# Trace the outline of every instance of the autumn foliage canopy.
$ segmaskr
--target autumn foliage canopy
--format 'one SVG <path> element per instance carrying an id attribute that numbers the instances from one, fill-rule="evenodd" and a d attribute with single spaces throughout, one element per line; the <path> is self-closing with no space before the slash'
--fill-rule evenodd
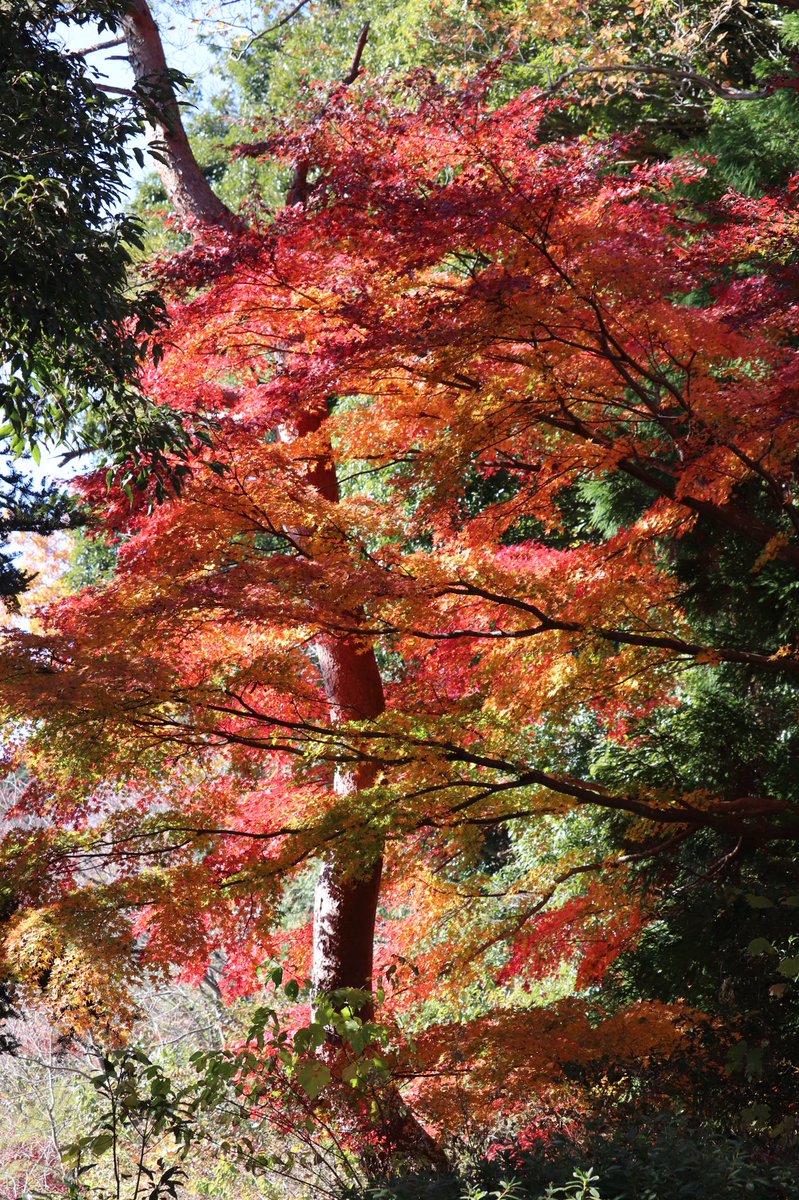
<path id="1" fill-rule="evenodd" d="M 688 1008 L 635 1004 L 596 1024 L 578 999 L 559 1003 L 555 1046 L 546 1010 L 529 1009 L 529 990 L 572 969 L 578 994 L 590 993 L 658 916 L 658 888 L 640 885 L 642 867 L 700 846 L 709 873 L 756 845 L 790 846 L 799 830 L 790 778 L 768 759 L 768 746 L 786 746 L 799 668 L 794 596 L 799 565 L 799 515 L 795 503 L 799 366 L 796 255 L 799 218 L 791 192 L 750 199 L 719 188 L 698 156 L 652 164 L 639 156 L 636 139 L 555 138 L 560 104 L 530 91 L 497 108 L 489 102 L 491 74 L 451 93 L 419 74 L 390 93 L 369 82 L 331 93 L 320 116 L 239 147 L 239 155 L 311 162 L 306 200 L 271 215 L 254 205 L 246 231 L 210 233 L 154 269 L 171 296 L 170 344 L 144 381 L 153 400 L 212 419 L 216 433 L 170 501 L 154 505 L 90 475 L 80 486 L 119 548 L 115 577 L 49 607 L 38 630 L 8 636 L 1 694 L 32 775 L 2 849 L 16 901 L 4 952 L 22 987 L 43 995 L 68 1029 L 125 1022 L 119 971 L 171 969 L 200 980 L 216 952 L 226 997 L 257 991 L 262 964 L 280 960 L 301 979 L 310 971 L 311 925 L 280 921 L 286 884 L 332 853 L 355 880 L 385 851 L 374 972 L 396 971 L 386 1002 L 394 1020 L 431 1005 L 416 1051 L 430 1073 L 462 1077 L 443 1004 L 477 986 L 488 998 L 466 1033 L 477 1104 L 490 1111 L 499 1073 L 522 1096 L 575 1057 L 672 1054 L 694 1016 Z M 694 715 L 736 701 L 760 750 L 759 767 L 696 772 L 684 759 Z M 379 665 L 386 710 L 334 703 L 320 681 L 319 661 L 342 644 Z M 415 1102 L 444 1126 L 441 1097 L 418 1083 Z"/>

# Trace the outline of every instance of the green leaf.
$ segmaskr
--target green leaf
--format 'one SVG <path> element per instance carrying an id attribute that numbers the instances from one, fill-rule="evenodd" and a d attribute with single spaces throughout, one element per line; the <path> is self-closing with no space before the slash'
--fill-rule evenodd
<path id="1" fill-rule="evenodd" d="M 90 1144 L 90 1149 L 93 1156 L 99 1158 L 113 1146 L 115 1139 L 113 1134 L 109 1133 L 103 1133 L 93 1138 Z"/>
<path id="2" fill-rule="evenodd" d="M 752 940 L 747 947 L 747 953 L 751 956 L 761 956 L 768 953 L 776 952 L 769 940 L 764 937 L 759 937 Z"/>
<path id="3" fill-rule="evenodd" d="M 745 1123 L 749 1126 L 755 1128 L 763 1128 L 769 1121 L 771 1114 L 770 1106 L 766 1104 L 754 1103 L 744 1110 L 741 1115 Z"/>
<path id="4" fill-rule="evenodd" d="M 331 1070 L 324 1064 L 313 1060 L 309 1062 L 300 1063 L 296 1069 L 296 1077 L 300 1086 L 311 1101 L 315 1100 L 330 1082 L 332 1078 Z"/>
<path id="5" fill-rule="evenodd" d="M 746 894 L 745 899 L 749 906 L 755 909 L 766 909 L 774 907 L 774 902 L 769 898 L 764 896 L 751 894 Z"/>
<path id="6" fill-rule="evenodd" d="M 346 1065 L 341 1072 L 341 1077 L 344 1082 L 350 1083 L 352 1087 L 357 1087 L 363 1073 L 361 1070 L 361 1064 L 356 1062 Z"/>

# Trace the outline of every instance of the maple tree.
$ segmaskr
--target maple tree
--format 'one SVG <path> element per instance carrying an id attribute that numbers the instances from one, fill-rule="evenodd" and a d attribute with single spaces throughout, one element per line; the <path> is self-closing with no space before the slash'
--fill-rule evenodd
<path id="1" fill-rule="evenodd" d="M 369 41 L 365 60 L 371 73 L 399 77 L 421 66 L 434 70 L 438 79 L 455 87 L 501 55 L 501 64 L 492 93 L 494 102 L 534 86 L 567 100 L 552 123 L 562 132 L 638 130 L 637 155 L 668 158 L 690 147 L 716 156 L 715 173 L 738 190 L 752 191 L 783 182 L 794 171 L 797 115 L 793 55 L 797 36 L 796 15 L 783 5 L 707 0 L 647 3 L 520 3 L 516 0 L 482 0 L 472 3 L 371 0 L 338 0 L 334 3 L 256 5 L 235 15 L 215 9 L 204 24 L 220 55 L 220 90 L 189 123 L 192 145 L 219 195 L 237 210 L 256 191 L 275 203 L 281 198 L 281 174 L 273 161 L 232 160 L 224 151 L 239 139 L 237 118 L 273 113 L 290 114 L 322 80 L 333 83 L 346 71 L 361 28 L 369 21 Z M 162 209 L 166 195 L 155 179 L 142 192 L 141 203 Z M 153 237 L 163 239 L 160 220 L 150 225 Z"/>
<path id="2" fill-rule="evenodd" d="M 142 381 L 152 401 L 216 419 L 215 445 L 196 454 L 180 497 L 154 508 L 94 475 L 81 486 L 120 543 L 114 578 L 49 608 L 44 631 L 9 637 L 2 703 L 26 723 L 23 756 L 37 775 L 11 814 L 41 819 L 6 836 L 3 857 L 25 907 L 9 921 L 5 955 L 22 988 L 45 993 L 68 1029 L 89 1029 L 101 1012 L 125 1010 L 113 965 L 140 941 L 145 961 L 201 978 L 213 949 L 225 948 L 224 990 L 229 997 L 257 990 L 262 963 L 282 956 L 300 976 L 312 967 L 317 992 L 371 988 L 375 975 L 410 957 L 421 974 L 395 990 L 396 1011 L 435 1005 L 494 974 L 499 989 L 576 964 L 578 989 L 599 982 L 652 918 L 643 895 L 632 914 L 624 895 L 641 863 L 704 846 L 707 871 L 720 871 L 766 845 L 792 849 L 799 831 L 791 766 L 798 666 L 792 597 L 797 566 L 795 276 L 797 217 L 791 192 L 755 198 L 714 190 L 707 164 L 695 157 L 630 166 L 628 139 L 549 138 L 560 104 L 534 90 L 494 109 L 486 103 L 491 74 L 449 93 L 422 74 L 388 94 L 366 78 L 311 100 L 305 122 L 240 148 L 241 156 L 277 156 L 295 173 L 294 203 L 244 222 L 213 199 L 172 107 L 166 114 L 177 149 L 164 180 L 197 236 L 191 247 L 156 268 L 172 295 L 170 344 Z M 579 1003 L 555 1015 L 475 1012 L 470 1057 L 477 1110 L 488 1112 L 498 1083 L 555 1019 L 569 1055 L 595 1052 Z M 691 716 L 734 697 L 750 729 L 747 760 L 683 765 Z M 277 919 L 286 879 L 322 857 L 314 923 L 281 934 Z M 141 0 L 128 11 L 140 74 L 163 85 L 164 64 L 148 9 Z M 454 1074 L 452 1030 L 433 1021 L 419 1043 L 433 1074 Z M 670 1009 L 654 1008 L 652 1054 L 678 1044 Z M 616 1015 L 603 1045 L 613 1054 L 638 1019 L 636 1009 Z M 532 1057 L 518 1091 L 529 1091 L 556 1060 Z M 46 882 L 30 870 L 34 855 L 49 865 Z"/>

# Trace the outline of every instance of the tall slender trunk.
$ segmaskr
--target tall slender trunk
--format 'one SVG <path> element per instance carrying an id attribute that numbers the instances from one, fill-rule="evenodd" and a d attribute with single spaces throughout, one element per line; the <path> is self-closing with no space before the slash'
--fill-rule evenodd
<path id="1" fill-rule="evenodd" d="M 353 869 L 353 863 L 345 864 L 334 851 L 323 865 L 315 888 L 313 942 L 313 987 L 315 992 L 329 992 L 341 988 L 355 988 L 371 992 L 376 917 L 382 872 L 382 852 Z M 334 714 L 343 699 L 351 710 L 355 705 L 360 719 L 378 716 L 384 707 L 381 683 L 373 650 L 362 651 L 350 644 L 325 641 L 316 646 L 322 680 Z M 343 798 L 373 785 L 377 772 L 376 764 L 368 763 L 336 771 L 335 790 Z"/>
<path id="2" fill-rule="evenodd" d="M 158 30 L 146 0 L 130 0 L 122 22 L 137 87 L 144 100 L 151 131 L 151 143 L 157 147 L 156 167 L 176 214 L 197 224 L 199 237 L 204 226 L 234 232 L 243 228 L 241 220 L 218 198 L 200 169 L 185 132 Z M 376 915 L 383 861 L 380 854 L 354 868 L 334 852 L 322 866 L 316 891 L 314 913 L 313 985 L 317 992 L 346 987 L 371 990 Z M 349 638 L 328 636 L 320 639 L 315 648 L 332 722 L 372 719 L 384 710 L 384 698 L 379 669 L 372 649 Z M 335 465 L 330 455 L 322 455 L 308 466 L 308 479 L 328 500 L 336 502 L 339 496 Z M 368 764 L 336 772 L 335 787 L 340 796 L 352 795 L 374 783 L 376 767 Z M 325 413 L 298 411 L 280 434 L 286 442 L 316 431 L 324 421 Z"/>
<path id="3" fill-rule="evenodd" d="M 185 133 L 157 27 L 145 0 L 130 0 L 123 24 L 137 85 L 149 114 L 153 140 L 158 143 L 157 168 L 177 215 L 195 222 L 200 237 L 204 226 L 234 232 L 243 228 L 241 220 L 218 199 L 199 167 Z M 333 851 L 322 866 L 315 891 L 313 945 L 313 988 L 317 994 L 343 988 L 372 992 L 375 928 L 383 862 L 381 844 L 358 864 Z M 379 668 L 373 648 L 356 637 L 325 634 L 316 641 L 315 650 L 332 724 L 373 719 L 384 711 L 385 701 Z M 388 1161 L 396 1151 L 435 1170 L 447 1169 L 447 1158 L 405 1104 L 397 1090 L 390 1086 L 385 1093 L 381 1122 Z M 333 455 L 322 452 L 307 464 L 307 480 L 327 499 L 335 504 L 340 497 Z M 340 797 L 352 796 L 374 784 L 379 767 L 371 762 L 338 769 L 333 786 Z M 296 412 L 279 434 L 286 443 L 320 430 L 327 413 L 320 408 Z M 368 31 L 368 23 L 361 32 L 347 83 L 357 76 Z M 289 203 L 304 199 L 306 167 L 300 164 L 294 179 L 299 193 L 289 195 Z M 362 614 L 348 611 L 345 624 L 356 627 Z M 361 1015 L 370 1016 L 372 1006 L 367 1003 Z"/>
<path id="4" fill-rule="evenodd" d="M 313 943 L 313 990 L 318 993 L 349 987 L 371 992 L 372 986 L 374 935 L 382 869 L 382 853 L 354 866 L 334 851 L 323 864 L 315 889 Z M 347 637 L 326 635 L 317 640 L 314 647 L 332 722 L 363 721 L 379 716 L 385 708 L 382 680 L 373 648 Z M 340 494 L 333 455 L 322 453 L 307 464 L 307 480 L 329 501 L 337 504 Z M 334 788 L 342 798 L 352 795 L 374 784 L 378 769 L 372 762 L 336 770 Z M 318 431 L 326 420 L 326 412 L 319 410 L 297 412 L 280 430 L 281 440 L 290 442 Z M 357 625 L 362 614 L 354 612 L 344 614 L 348 625 Z"/>

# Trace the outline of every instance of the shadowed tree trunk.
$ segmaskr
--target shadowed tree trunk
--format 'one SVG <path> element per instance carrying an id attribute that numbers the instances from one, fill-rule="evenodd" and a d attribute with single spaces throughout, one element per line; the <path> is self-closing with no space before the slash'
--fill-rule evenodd
<path id="1" fill-rule="evenodd" d="M 382 857 L 379 853 L 371 860 L 358 864 L 344 863 L 335 850 L 323 865 L 315 888 L 313 938 L 313 989 L 317 993 L 350 987 L 371 992 L 376 915 L 382 870 Z M 381 676 L 373 648 L 350 637 L 328 635 L 317 640 L 314 647 L 332 724 L 369 720 L 382 714 L 385 705 Z M 337 503 L 340 497 L 335 462 L 330 454 L 323 454 L 307 462 L 307 479 L 328 502 Z M 376 764 L 366 763 L 337 769 L 334 784 L 337 793 L 345 798 L 373 785 L 379 769 Z M 280 439 L 288 443 L 318 431 L 325 424 L 326 410 L 297 411 L 279 431 Z M 343 623 L 357 627 L 362 615 L 357 612 L 342 613 Z M 308 531 L 291 530 L 299 543 Z"/>

